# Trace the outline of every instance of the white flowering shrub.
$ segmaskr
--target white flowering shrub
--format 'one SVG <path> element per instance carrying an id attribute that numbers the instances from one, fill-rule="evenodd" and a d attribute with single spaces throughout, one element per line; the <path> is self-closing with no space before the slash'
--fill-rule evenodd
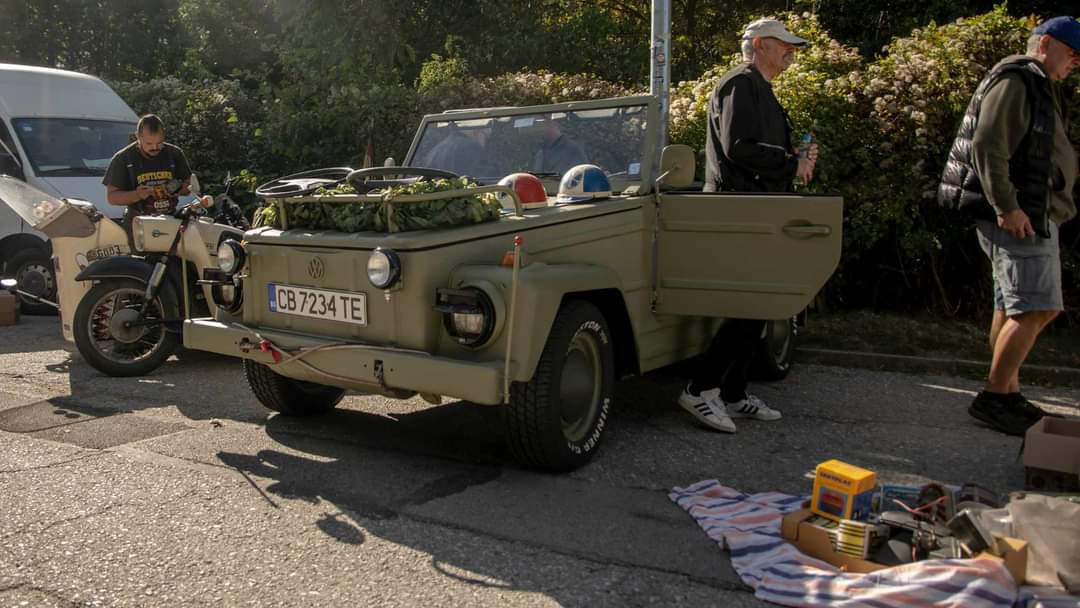
<path id="1" fill-rule="evenodd" d="M 796 62 L 773 82 L 777 97 L 790 114 L 797 136 L 809 131 L 818 142 L 821 152 L 811 192 L 840 192 L 845 198 L 845 249 L 842 264 L 830 285 L 830 296 L 849 305 L 930 306 L 952 310 L 985 308 L 989 284 L 966 221 L 939 209 L 934 199 L 942 170 L 958 126 L 975 87 L 990 68 L 1007 55 L 1022 53 L 1033 22 L 1008 16 L 1003 6 L 983 15 L 915 30 L 909 37 L 894 40 L 875 61 L 862 60 L 855 49 L 839 45 L 810 14 L 781 16 L 790 29 L 811 42 L 796 55 Z M 707 101 L 721 75 L 741 60 L 734 55 L 728 64 L 716 66 L 697 81 L 679 83 L 673 91 L 671 125 L 672 141 L 704 149 Z M 1080 89 L 1075 78 L 1067 85 L 1073 90 L 1072 133 L 1080 137 Z M 1066 251 L 1065 267 L 1074 284 L 1080 281 L 1080 252 Z"/>
<path id="2" fill-rule="evenodd" d="M 436 58 L 424 64 L 418 84 L 419 103 L 422 113 L 435 113 L 450 109 L 488 107 L 514 105 L 532 105 L 635 95 L 648 92 L 603 80 L 591 74 L 564 74 L 545 71 L 508 73 L 490 77 L 470 76 L 457 60 Z"/>

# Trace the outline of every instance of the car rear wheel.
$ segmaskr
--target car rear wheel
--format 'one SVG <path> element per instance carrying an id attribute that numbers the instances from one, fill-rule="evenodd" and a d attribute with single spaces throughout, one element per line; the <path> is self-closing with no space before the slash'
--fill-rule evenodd
<path id="1" fill-rule="evenodd" d="M 244 372 L 250 388 L 260 402 L 267 408 L 288 416 L 309 416 L 324 413 L 334 408 L 343 398 L 345 393 L 344 389 L 288 378 L 276 373 L 269 366 L 245 359 L 243 363 Z"/>
<path id="2" fill-rule="evenodd" d="M 525 466 L 556 471 L 573 470 L 587 463 L 599 446 L 614 397 L 615 372 L 614 365 L 614 350 L 605 317 L 593 304 L 583 301 L 571 301 L 563 306 L 555 319 L 533 378 L 526 383 L 516 382 L 511 385 L 510 403 L 503 408 L 503 416 L 508 444 L 514 457 Z"/>
<path id="3" fill-rule="evenodd" d="M 768 322 L 754 365 L 754 377 L 759 380 L 770 381 L 780 380 L 786 377 L 791 370 L 794 359 L 795 344 L 797 335 L 797 322 L 795 317 Z"/>

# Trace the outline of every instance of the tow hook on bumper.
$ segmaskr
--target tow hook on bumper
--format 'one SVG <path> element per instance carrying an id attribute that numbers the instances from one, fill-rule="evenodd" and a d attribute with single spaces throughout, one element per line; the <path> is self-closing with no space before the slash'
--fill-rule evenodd
<path id="1" fill-rule="evenodd" d="M 376 379 L 382 388 L 386 388 L 385 377 L 384 364 L 382 360 L 375 360 L 373 367 L 373 372 Z"/>

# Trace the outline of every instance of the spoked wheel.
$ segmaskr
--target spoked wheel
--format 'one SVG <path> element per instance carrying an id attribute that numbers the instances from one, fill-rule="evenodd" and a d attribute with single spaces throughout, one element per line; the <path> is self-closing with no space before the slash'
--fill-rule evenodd
<path id="1" fill-rule="evenodd" d="M 352 171 L 345 180 L 360 194 L 392 187 L 411 184 L 417 181 L 432 179 L 455 179 L 459 177 L 457 174 L 439 169 L 419 167 L 374 167 Z M 377 175 L 383 179 L 376 179 Z"/>
<path id="2" fill-rule="evenodd" d="M 261 198 L 273 198 L 301 196 L 313 193 L 320 188 L 331 188 L 341 183 L 353 170 L 347 167 L 333 167 L 302 172 L 275 179 L 256 187 L 256 195 Z"/>
<path id="3" fill-rule="evenodd" d="M 179 341 L 176 333 L 168 331 L 163 322 L 165 315 L 160 296 L 150 302 L 142 321 L 137 320 L 144 301 L 145 283 L 129 279 L 110 279 L 97 284 L 83 297 L 77 309 L 74 321 L 74 338 L 79 351 L 90 365 L 107 375 L 121 377 L 145 375 L 158 367 L 176 350 Z"/>

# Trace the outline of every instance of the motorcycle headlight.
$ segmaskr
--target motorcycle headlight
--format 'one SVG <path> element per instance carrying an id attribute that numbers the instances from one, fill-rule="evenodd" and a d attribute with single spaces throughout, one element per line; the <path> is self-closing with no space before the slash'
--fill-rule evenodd
<path id="1" fill-rule="evenodd" d="M 373 286 L 379 289 L 390 289 L 401 277 L 401 264 L 399 256 L 393 250 L 378 248 L 370 255 L 367 265 L 367 272 L 369 280 Z"/>
<path id="2" fill-rule="evenodd" d="M 133 244 L 136 251 L 143 251 L 144 249 L 145 238 L 142 219 L 138 216 L 132 219 L 132 228 Z"/>
<path id="3" fill-rule="evenodd" d="M 231 276 L 237 272 L 243 267 L 245 259 L 245 253 L 243 248 L 237 240 L 227 239 L 219 245 L 217 253 L 217 258 L 219 269 L 227 275 Z"/>

